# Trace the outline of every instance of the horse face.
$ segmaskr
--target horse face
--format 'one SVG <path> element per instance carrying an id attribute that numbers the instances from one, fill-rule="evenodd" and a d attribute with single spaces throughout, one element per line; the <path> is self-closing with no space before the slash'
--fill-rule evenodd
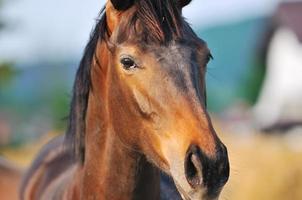
<path id="1" fill-rule="evenodd" d="M 108 25 L 112 32 L 108 46 L 111 52 L 109 60 L 108 78 L 109 90 L 108 88 L 109 107 L 113 128 L 123 144 L 143 153 L 152 163 L 171 176 L 184 199 L 214 199 L 218 197 L 221 189 L 228 179 L 229 173 L 229 166 L 226 148 L 218 138 L 212 126 L 205 104 L 205 68 L 210 56 L 209 51 L 204 41 L 200 40 L 187 28 L 186 33 L 176 39 L 171 39 L 167 42 L 162 43 L 148 40 L 142 30 L 143 24 L 139 20 L 134 23 L 135 31 L 129 31 L 128 23 L 129 16 L 135 14 L 137 8 L 128 5 L 120 6 L 128 9 L 122 12 L 115 10 L 117 6 L 108 2 L 107 9 Z"/>

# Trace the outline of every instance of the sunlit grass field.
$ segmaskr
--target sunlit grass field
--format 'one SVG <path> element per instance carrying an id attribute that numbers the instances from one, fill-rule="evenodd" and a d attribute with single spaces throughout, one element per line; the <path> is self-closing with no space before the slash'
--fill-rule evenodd
<path id="1" fill-rule="evenodd" d="M 240 135 L 234 134 L 230 134 L 223 128 L 218 128 L 217 133 L 225 133 L 219 135 L 228 148 L 231 167 L 231 174 L 230 179 L 222 193 L 221 198 L 223 200 L 302 200 L 302 142 L 301 138 L 278 136 L 269 136 L 255 133 Z M 44 144 L 58 133 L 50 133 L 39 139 L 39 142 L 26 145 L 18 149 L 2 149 L 0 153 L 17 164 L 23 169 L 27 167 L 43 144 Z"/>
<path id="2" fill-rule="evenodd" d="M 222 194 L 221 199 L 232 200 L 302 200 L 302 142 L 301 137 L 277 136 L 268 136 L 257 134 L 252 135 L 254 136 L 244 136 L 224 135 L 222 138 L 224 142 L 227 146 L 229 151 L 229 156 L 231 164 L 231 175 L 228 183 Z"/>

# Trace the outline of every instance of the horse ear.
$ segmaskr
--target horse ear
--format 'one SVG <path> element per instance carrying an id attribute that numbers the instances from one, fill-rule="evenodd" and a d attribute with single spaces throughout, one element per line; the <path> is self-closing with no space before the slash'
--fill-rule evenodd
<path id="1" fill-rule="evenodd" d="M 131 7 L 134 3 L 134 0 L 107 0 L 106 9 L 106 17 L 107 25 L 109 29 L 110 32 L 112 33 L 114 29 L 115 29 L 119 22 L 121 17 L 121 11 L 124 11 Z"/>
<path id="2" fill-rule="evenodd" d="M 178 0 L 179 7 L 182 8 L 188 5 L 192 0 Z"/>
<path id="3" fill-rule="evenodd" d="M 112 4 L 115 9 L 120 11 L 125 10 L 126 10 L 131 7 L 134 3 L 134 0 L 110 0 Z"/>

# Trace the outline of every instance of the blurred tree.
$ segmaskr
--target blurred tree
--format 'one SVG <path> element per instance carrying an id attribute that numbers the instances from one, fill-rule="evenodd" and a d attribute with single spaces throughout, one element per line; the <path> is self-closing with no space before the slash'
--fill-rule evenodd
<path id="1" fill-rule="evenodd" d="M 12 63 L 6 62 L 1 62 L 0 65 L 0 88 L 3 87 L 7 86 L 10 82 L 14 76 L 15 76 L 17 71 L 14 69 Z"/>
<path id="2" fill-rule="evenodd" d="M 258 57 L 256 57 L 251 63 L 249 70 L 249 75 L 245 78 L 244 82 L 239 89 L 239 94 L 245 101 L 251 105 L 255 104 L 258 98 L 264 79 L 265 71 L 266 69 L 264 60 Z"/>
<path id="3" fill-rule="evenodd" d="M 13 67 L 13 64 L 10 62 L 5 62 L 1 60 L 0 61 L 0 88 L 6 86 L 16 73 L 16 71 Z M 5 26 L 5 22 L 4 24 L 3 18 L 0 18 L 0 32 Z M 0 17 L 1 15 L 1 11 L 3 4 L 5 0 L 0 0 Z"/>
<path id="4" fill-rule="evenodd" d="M 4 23 L 0 17 L 0 30 L 4 27 Z M 0 0 L 0 12 L 4 1 L 4 0 Z"/>

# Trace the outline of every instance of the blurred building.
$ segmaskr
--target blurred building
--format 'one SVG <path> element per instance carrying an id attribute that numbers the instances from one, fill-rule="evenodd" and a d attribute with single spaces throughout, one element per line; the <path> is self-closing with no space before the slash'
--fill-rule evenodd
<path id="1" fill-rule="evenodd" d="M 294 2 L 285 2 L 280 4 L 280 5 L 272 17 L 268 32 L 263 44 L 263 56 L 266 68 L 266 73 L 262 88 L 257 102 L 253 110 L 255 122 L 258 127 L 265 130 L 282 129 L 289 129 L 298 125 L 302 125 L 302 1 L 296 1 Z"/>

